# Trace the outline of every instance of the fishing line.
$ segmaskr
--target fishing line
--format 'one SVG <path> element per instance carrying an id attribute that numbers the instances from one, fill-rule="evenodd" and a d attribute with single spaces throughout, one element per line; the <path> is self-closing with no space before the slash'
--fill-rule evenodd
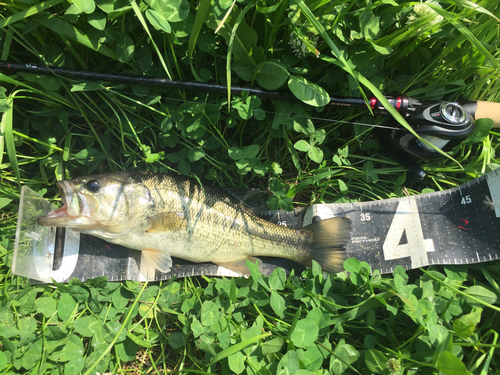
<path id="1" fill-rule="evenodd" d="M 373 124 L 351 121 L 333 119 L 322 117 L 294 114 L 282 112 L 275 112 L 266 110 L 259 108 L 264 113 L 275 116 L 278 115 L 287 116 L 287 118 L 294 117 L 336 123 L 356 125 L 401 131 L 405 130 L 400 127 L 394 127 L 377 124 Z M 164 97 L 162 96 L 160 100 L 201 105 L 217 107 L 218 108 L 224 108 L 226 105 L 190 100 L 179 99 L 168 97 Z M 124 91 L 112 90 L 103 86 L 101 91 L 105 90 L 109 92 L 121 94 L 124 98 L 147 108 L 155 109 L 147 104 L 135 99 L 129 97 L 123 94 L 130 92 Z M 157 96 L 148 94 L 144 95 L 140 95 L 149 98 L 156 98 Z M 231 110 L 237 111 L 237 108 L 231 107 Z"/>

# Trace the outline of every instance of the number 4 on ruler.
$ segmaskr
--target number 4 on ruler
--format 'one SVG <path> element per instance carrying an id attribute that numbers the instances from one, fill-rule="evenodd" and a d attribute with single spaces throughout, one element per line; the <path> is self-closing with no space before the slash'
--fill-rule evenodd
<path id="1" fill-rule="evenodd" d="M 434 251 L 433 239 L 424 239 L 423 233 L 415 197 L 408 197 L 400 201 L 383 245 L 383 251 L 386 260 L 392 260 L 407 257 L 411 257 L 411 268 L 416 268 L 428 265 L 428 261 L 427 252 Z M 403 244 L 400 243 L 404 233 L 406 233 L 407 243 Z"/>

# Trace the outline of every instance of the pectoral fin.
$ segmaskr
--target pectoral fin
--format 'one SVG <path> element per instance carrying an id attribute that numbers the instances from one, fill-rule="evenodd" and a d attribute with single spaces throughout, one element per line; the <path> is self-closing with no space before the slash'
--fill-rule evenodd
<path id="1" fill-rule="evenodd" d="M 152 264 L 157 269 L 161 272 L 166 273 L 170 271 L 172 265 L 172 261 L 171 257 L 169 253 L 155 250 L 148 250 L 146 249 L 142 251 L 148 263 Z"/>
<path id="2" fill-rule="evenodd" d="M 149 217 L 146 219 L 148 224 L 147 229 L 146 228 L 147 233 L 156 233 L 173 232 L 182 230 L 186 228 L 187 223 L 182 212 L 165 212 L 154 216 Z"/>
<path id="3" fill-rule="evenodd" d="M 249 256 L 249 257 L 241 259 L 229 261 L 213 262 L 214 263 L 220 266 L 228 269 L 241 275 L 248 276 L 252 275 L 246 264 L 247 259 L 248 260 L 253 263 L 255 263 L 258 259 L 254 257 Z M 263 262 L 259 261 L 259 270 L 261 267 L 262 263 Z"/>

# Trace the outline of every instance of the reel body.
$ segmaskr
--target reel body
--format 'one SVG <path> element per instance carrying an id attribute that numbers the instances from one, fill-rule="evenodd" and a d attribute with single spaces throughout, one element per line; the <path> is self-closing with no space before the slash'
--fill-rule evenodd
<path id="1" fill-rule="evenodd" d="M 475 127 L 474 120 L 470 112 L 461 105 L 455 102 L 443 102 L 421 103 L 414 99 L 406 97 L 398 101 L 401 103 L 399 112 L 402 113 L 408 123 L 412 128 L 424 141 L 419 139 L 409 131 L 401 127 L 383 131 L 381 137 L 388 145 L 393 157 L 410 172 L 406 182 L 406 187 L 417 187 L 423 182 L 426 173 L 416 161 L 441 157 L 443 156 L 429 144 L 431 144 L 445 152 L 449 151 L 460 143 L 471 134 Z M 386 109 L 375 106 L 381 113 Z"/>
<path id="2" fill-rule="evenodd" d="M 455 102 L 443 102 L 421 103 L 414 99 L 408 97 L 398 98 L 401 105 L 400 112 L 404 115 L 407 122 L 413 129 L 424 141 L 419 140 L 415 135 L 405 129 L 401 128 L 391 130 L 389 134 L 390 143 L 398 149 L 407 153 L 418 159 L 429 159 L 443 156 L 439 152 L 434 149 L 430 144 L 446 152 L 461 143 L 464 139 L 468 137 L 474 129 L 474 120 L 471 114 L 461 105 Z M 373 109 L 386 110 L 375 105 Z"/>

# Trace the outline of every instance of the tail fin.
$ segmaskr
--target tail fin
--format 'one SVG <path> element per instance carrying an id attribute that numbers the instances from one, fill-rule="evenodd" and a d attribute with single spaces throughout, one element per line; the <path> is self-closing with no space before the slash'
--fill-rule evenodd
<path id="1" fill-rule="evenodd" d="M 351 222 L 348 218 L 342 217 L 333 218 L 322 220 L 304 227 L 301 231 L 312 231 L 313 235 L 313 241 L 311 247 L 310 261 L 314 260 L 319 263 L 324 271 L 334 273 L 343 271 L 343 263 L 347 258 L 346 246 L 351 237 Z"/>

